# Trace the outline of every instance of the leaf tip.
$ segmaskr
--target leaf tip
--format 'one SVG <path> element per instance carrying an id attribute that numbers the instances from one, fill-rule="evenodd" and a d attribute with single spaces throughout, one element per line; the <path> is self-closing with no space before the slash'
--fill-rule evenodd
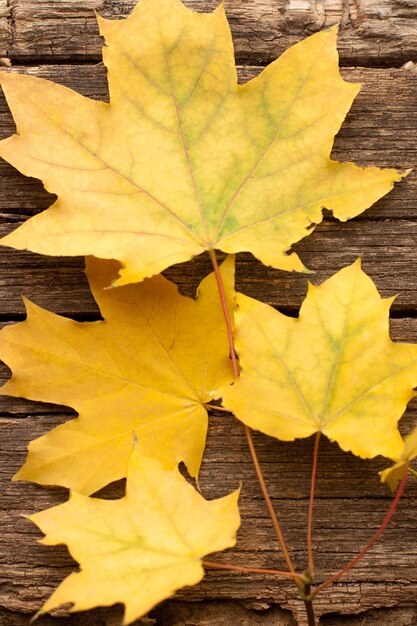
<path id="1" fill-rule="evenodd" d="M 30 624 L 36 623 L 34 622 L 38 620 L 38 618 L 47 613 L 43 608 L 41 608 L 30 618 L 29 623 Z"/>
<path id="2" fill-rule="evenodd" d="M 317 286 L 313 284 L 309 279 L 307 282 L 307 295 L 309 295 L 313 293 L 317 288 Z"/>
<path id="3" fill-rule="evenodd" d="M 338 21 L 337 23 L 324 29 L 320 31 L 320 35 L 321 35 L 329 39 L 329 46 L 333 46 L 337 54 L 337 38 L 338 36 L 340 23 Z"/>
<path id="4" fill-rule="evenodd" d="M 225 8 L 225 4 L 224 0 L 220 0 L 220 1 L 217 6 L 214 10 L 213 13 L 215 14 L 219 13 L 224 14 L 226 13 Z"/>
<path id="5" fill-rule="evenodd" d="M 304 267 L 303 272 L 304 274 L 311 275 L 315 275 L 316 273 L 316 271 L 311 269 L 307 267 Z"/>
<path id="6" fill-rule="evenodd" d="M 24 306 L 27 316 L 29 316 L 30 310 L 36 306 L 27 297 L 22 294 L 20 294 L 20 297 Z"/>
<path id="7" fill-rule="evenodd" d="M 12 476 L 11 481 L 12 482 L 17 482 L 22 480 L 26 480 L 23 478 L 22 479 L 22 475 L 24 467 L 24 466 L 21 468 Z M 22 515 L 22 516 L 27 518 L 30 519 L 30 517 L 26 515 Z"/>
<path id="8" fill-rule="evenodd" d="M 340 22 L 336 22 L 335 24 L 330 26 L 326 29 L 325 28 L 323 32 L 334 33 L 337 35 L 339 31 L 340 27 Z"/>
<path id="9" fill-rule="evenodd" d="M 386 298 L 381 298 L 382 302 L 384 302 L 386 305 L 388 311 L 388 313 L 392 305 L 395 301 L 399 295 L 400 294 L 395 294 L 391 296 Z"/>
<path id="10" fill-rule="evenodd" d="M 400 182 L 410 174 L 414 169 L 413 167 L 402 170 L 400 170 L 393 168 L 376 168 L 390 176 L 388 180 L 389 185 L 389 189 L 386 193 L 394 188 L 394 184 Z"/>

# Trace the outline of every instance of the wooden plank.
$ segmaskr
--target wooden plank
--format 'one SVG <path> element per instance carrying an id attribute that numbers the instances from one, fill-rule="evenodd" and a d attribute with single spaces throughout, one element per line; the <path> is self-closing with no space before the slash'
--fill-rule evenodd
<path id="1" fill-rule="evenodd" d="M 355 221 L 343 225 L 328 222 L 318 227 L 315 233 L 294 247 L 307 265 L 318 272 L 318 281 L 363 254 L 365 268 L 376 280 L 384 295 L 400 294 L 394 306 L 395 310 L 406 310 L 413 306 L 417 297 L 412 259 L 414 254 L 417 223 L 417 207 L 415 201 L 417 186 L 417 171 L 413 173 L 387 196 Z M 334 157 L 370 164 L 411 166 L 417 161 L 417 111 L 416 107 L 417 81 L 414 74 L 404 70 L 344 70 L 345 79 L 362 82 L 364 86 L 335 144 Z M 57 259 L 2 249 L 0 260 L 1 276 L 8 276 L 0 284 L 3 318 L 24 314 L 19 295 L 23 293 L 44 306 L 52 305 L 54 311 L 68 314 L 91 315 L 98 311 L 88 294 L 80 259 Z M 238 288 L 260 299 L 265 298 L 274 306 L 297 308 L 305 291 L 306 277 L 268 270 L 259 264 L 251 264 L 248 257 L 243 257 L 238 274 Z M 33 214 L 49 205 L 53 197 L 46 193 L 39 182 L 24 177 L 4 162 L 0 165 L 0 208 L 3 212 L 1 230 L 3 234 L 15 227 L 24 216 Z M 91 97 L 106 99 L 105 69 L 100 66 L 31 67 L 18 70 L 63 83 Z M 191 281 L 194 288 L 199 277 L 211 270 L 205 259 L 198 259 L 185 272 L 174 271 L 170 274 L 183 285 Z M 13 122 L 3 99 L 0 105 L 0 136 L 5 137 L 13 133 Z M 241 68 L 241 79 L 245 80 L 256 75 L 257 68 Z M 264 281 L 273 288 L 265 294 Z M 404 223 L 404 218 L 414 221 Z"/>
<path id="2" fill-rule="evenodd" d="M 359 69 L 347 69 L 342 71 L 346 80 L 361 83 L 363 87 L 352 108 L 336 140 L 333 152 L 334 159 L 350 160 L 362 165 L 378 165 L 403 169 L 414 166 L 417 162 L 417 77 L 415 73 L 403 70 Z M 24 177 L 1 159 L 0 168 L 0 211 L 32 214 L 49 206 L 54 198 L 45 192 L 39 182 Z M 20 72 L 52 80 L 65 85 L 87 96 L 103 100 L 108 100 L 105 69 L 102 65 L 91 66 L 79 65 L 75 66 L 49 66 L 17 68 L 7 71 Z M 415 170 L 387 196 L 367 211 L 363 217 L 374 219 L 398 218 L 417 219 L 417 170 Z M 8 136 L 14 132 L 14 124 L 5 100 L 1 95 L 0 100 L 0 139 Z M 256 76 L 260 68 L 250 67 L 239 67 L 240 80 L 245 81 Z"/>
<path id="3" fill-rule="evenodd" d="M 298 626 L 290 613 L 281 609 L 277 606 L 258 601 L 241 603 L 222 600 L 218 601 L 203 601 L 197 602 L 175 601 L 170 600 L 150 613 L 150 617 L 156 620 L 156 624 L 163 626 L 223 626 L 238 625 L 251 626 L 255 624 L 263 626 Z M 371 610 L 365 616 L 361 614 L 349 617 L 342 616 L 331 613 L 323 617 L 320 621 L 320 626 L 384 626 L 413 626 L 417 619 L 417 611 L 413 608 Z M 73 614 L 65 619 L 62 626 L 118 626 L 122 620 L 122 608 L 118 606 L 113 609 L 99 609 L 80 614 Z M 0 623 L 4 626 L 28 626 L 28 616 L 23 614 L 8 611 L 0 608 Z M 45 616 L 37 620 L 37 626 L 60 626 L 56 618 Z M 138 621 L 134 626 L 145 626 L 146 622 Z"/>
<path id="4" fill-rule="evenodd" d="M 4 473 L 1 477 L 3 541 L 0 551 L 5 566 L 0 581 L 3 597 L 0 602 L 15 611 L 33 611 L 72 567 L 64 549 L 46 550 L 33 542 L 37 531 L 18 518 L 19 514 L 48 506 L 58 502 L 63 493 L 20 484 L 8 485 L 9 478 L 23 460 L 25 443 L 52 425 L 69 418 L 69 411 L 13 399 L 2 399 L 2 437 Z M 341 225 L 328 220 L 315 233 L 295 247 L 307 265 L 317 270 L 313 280 L 320 281 L 362 253 L 365 268 L 373 277 L 385 296 L 401 293 L 393 308 L 397 313 L 408 314 L 417 301 L 413 263 L 417 226 L 415 201 L 412 193 L 416 179 L 412 177 L 368 213 L 369 217 Z M 415 79 L 410 73 L 388 70 L 348 70 L 345 76 L 351 80 L 365 81 L 366 85 L 336 145 L 335 156 L 371 163 L 410 165 L 415 159 Z M 346 562 L 373 531 L 387 507 L 382 488 L 375 483 L 375 472 L 381 465 L 373 462 L 364 473 L 363 463 L 339 452 L 335 446 L 327 445 L 323 453 L 318 504 L 316 541 L 322 578 L 331 573 L 340 561 Z M 0 294 L 3 319 L 24 315 L 18 293 L 24 293 L 36 302 L 56 312 L 74 315 L 79 319 L 96 318 L 98 314 L 83 277 L 81 259 L 57 259 L 4 249 L 0 255 Z M 318 612 L 327 612 L 335 608 L 349 612 L 387 604 L 410 602 L 417 588 L 413 566 L 415 555 L 407 544 L 413 546 L 413 519 L 416 503 L 410 498 L 406 517 L 400 519 L 385 543 L 349 577 L 349 583 L 340 583 L 328 594 L 319 599 Z M 204 477 L 205 495 L 213 497 L 235 487 L 238 480 L 244 480 L 243 503 L 247 517 L 236 559 L 257 558 L 256 565 L 270 565 L 276 558 L 273 538 L 238 425 L 217 417 L 214 421 L 212 436 L 218 434 L 218 448 L 209 448 Z M 274 500 L 284 509 L 283 518 L 296 558 L 303 559 L 304 541 L 297 528 L 305 526 L 306 494 L 311 453 L 311 442 L 285 445 L 258 436 L 261 460 L 273 487 Z M 299 624 L 303 624 L 298 602 L 290 585 L 265 578 L 253 578 L 210 572 L 203 586 L 182 593 L 181 598 L 200 600 L 207 597 L 279 603 L 299 614 Z M 297 310 L 305 291 L 306 277 L 265 268 L 246 254 L 238 262 L 238 289 L 275 306 Z M 49 205 L 50 198 L 38 184 L 19 175 L 6 166 L 2 171 L 4 192 L 0 204 L 4 212 L 1 232 L 5 233 L 19 223 L 23 214 L 29 215 Z M 25 68 L 27 72 L 56 79 L 90 96 L 106 98 L 103 67 Z M 193 293 L 200 278 L 211 270 L 208 259 L 202 256 L 189 265 L 171 269 L 169 274 L 188 293 Z M 398 340 L 417 341 L 417 319 L 393 319 L 393 337 Z M 2 102 L 2 136 L 10 134 L 13 125 Z M 253 76 L 257 70 L 251 67 L 241 74 L 243 79 Z M 232 478 L 238 463 L 241 469 L 234 483 Z M 399 98 L 390 97 L 393 83 Z M 355 482 L 354 498 L 350 489 L 352 475 Z M 352 516 L 348 518 L 343 514 L 347 504 Z M 403 151 L 412 156 L 405 164 Z M 395 567 L 391 565 L 391 554 L 395 554 Z M 335 529 L 334 518 L 342 521 Z"/>
<path id="5" fill-rule="evenodd" d="M 11 9 L 8 0 L 0 0 L 0 66 L 4 64 L 4 59 L 7 59 L 10 52 L 10 46 L 12 38 L 11 13 Z"/>
<path id="6" fill-rule="evenodd" d="M 325 222 L 318 227 L 315 232 L 293 247 L 305 264 L 316 272 L 310 276 L 298 273 L 288 273 L 264 266 L 248 254 L 237 255 L 237 290 L 282 309 L 297 311 L 306 293 L 308 278 L 317 284 L 362 255 L 364 269 L 375 282 L 384 298 L 399 294 L 392 307 L 394 314 L 408 315 L 417 302 L 417 285 L 415 277 L 417 222 L 395 221 L 361 221 L 344 223 Z M 83 271 L 83 258 L 70 258 L 48 257 L 1 247 L 0 252 L 0 296 L 1 302 L 0 319 L 15 319 L 24 315 L 24 308 L 20 295 L 24 295 L 38 304 L 54 312 L 82 319 L 98 315 L 97 308 L 91 297 Z M 207 254 L 198 257 L 189 263 L 174 267 L 166 271 L 166 276 L 178 283 L 182 291 L 190 295 L 194 294 L 200 279 L 212 271 L 210 261 Z M 0 235 L 6 232 L 4 225 L 0 230 Z"/>
<path id="7" fill-rule="evenodd" d="M 336 23 L 341 23 L 340 50 L 343 65 L 398 66 L 414 57 L 417 51 L 417 34 L 414 21 L 417 14 L 416 4 L 411 0 L 382 0 L 377 3 L 372 0 L 358 0 L 351 2 L 335 0 L 226 0 L 226 9 L 234 37 L 237 60 L 246 63 L 265 64 L 277 57 L 288 47 L 311 33 Z M 8 51 L 8 56 L 15 62 L 36 59 L 53 62 L 78 59 L 96 61 L 101 59 L 101 43 L 94 15 L 94 9 L 107 18 L 118 18 L 129 15 L 137 0 L 9 0 L 11 11 L 9 22 L 10 34 L 5 32 L 0 40 L 0 47 Z M 217 0 L 185 0 L 185 4 L 194 10 L 210 11 L 218 4 Z"/>
<path id="8" fill-rule="evenodd" d="M 275 606 L 271 608 L 266 603 L 256 602 L 258 609 L 235 602 L 223 601 L 184 602 L 176 601 L 169 601 L 151 613 L 152 618 L 156 620 L 156 624 L 167 626 L 182 626 L 186 624 L 194 626 L 222 626 L 260 624 L 267 626 L 297 626 L 290 613 Z M 99 609 L 80 614 L 74 614 L 66 618 L 61 626 L 119 626 L 122 622 L 123 613 L 120 605 L 112 609 Z M 28 626 L 28 616 L 0 609 L 0 623 L 4 626 Z M 37 626 L 60 626 L 56 618 L 45 616 L 37 620 Z M 135 626 L 147 626 L 155 622 L 137 621 Z M 394 626 L 403 626 L 397 620 Z M 379 622 L 375 626 L 380 626 Z M 369 626 L 373 626 L 370 622 Z"/>
<path id="9" fill-rule="evenodd" d="M 33 542 L 40 534 L 18 515 L 52 505 L 64 499 L 64 492 L 8 482 L 23 460 L 25 443 L 69 416 L 68 411 L 18 400 L 1 400 L 1 449 L 0 558 L 5 565 L 0 575 L 0 603 L 14 611 L 33 611 L 72 567 L 64 549 L 45 548 Z M 417 234 L 416 179 L 415 173 L 362 218 L 343 225 L 328 221 L 295 248 L 308 266 L 318 270 L 313 280 L 318 282 L 363 253 L 365 270 L 373 276 L 384 295 L 400 294 L 393 310 L 400 315 L 415 314 L 417 298 L 415 274 L 415 243 Z M 398 70 L 348 70 L 345 77 L 367 83 L 336 143 L 334 157 L 368 163 L 409 166 L 415 164 L 417 153 L 416 75 Z M 390 504 L 382 488 L 375 483 L 375 471 L 383 466 L 378 462 L 365 463 L 339 452 L 336 446 L 324 444 L 321 464 L 315 535 L 320 579 L 324 579 L 365 543 Z M 403 507 L 383 542 L 349 575 L 349 581 L 340 583 L 318 600 L 318 613 L 338 611 L 355 612 L 382 605 L 411 604 L 416 595 L 415 549 L 416 486 L 412 486 Z M 203 468 L 202 483 L 206 497 L 216 497 L 244 482 L 242 501 L 246 518 L 236 556 L 242 563 L 255 558 L 257 566 L 275 566 L 277 554 L 272 533 L 248 458 L 239 424 L 218 416 L 213 418 L 207 459 Z M 24 315 L 18 294 L 22 292 L 49 309 L 81 318 L 97 318 L 97 309 L 89 296 L 80 259 L 56 259 L 4 249 L 0 251 L 0 277 L 1 319 Z M 261 460 L 270 481 L 275 503 L 283 510 L 282 519 L 298 562 L 304 563 L 304 532 L 306 516 L 306 500 L 312 443 L 282 444 L 257 436 Z M 279 603 L 295 612 L 302 626 L 302 612 L 291 585 L 264 577 L 256 578 L 210 572 L 202 586 L 182 592 L 181 597 L 190 600 L 236 598 L 246 602 Z M 238 262 L 238 288 L 279 307 L 296 311 L 305 291 L 305 276 L 286 274 L 265 268 L 246 255 Z M 5 213 L 0 231 L 4 233 L 26 216 L 48 206 L 51 199 L 37 182 L 24 178 L 5 165 L 0 168 L 0 209 Z M 106 98 L 103 66 L 39 67 L 22 70 L 63 82 L 91 96 Z M 207 259 L 201 258 L 169 273 L 190 294 L 200 278 L 211 269 Z M 395 339 L 417 341 L 417 319 L 393 319 L 392 326 Z M 71 20 L 71 11 L 79 11 L 80 2 L 50 2 L 51 20 Z M 113 609 L 81 617 L 76 624 L 96 626 L 115 617 Z M 2 137 L 10 134 L 13 125 L 2 102 L 0 106 Z M 301 10 L 307 2 L 287 3 L 294 10 Z M 35 2 L 9 2 L 23 9 Z M 8 624 L 10 614 L 0 613 L 0 623 Z M 241 77 L 252 77 L 257 70 L 250 67 Z M 35 5 L 40 14 L 47 4 L 40 0 Z M 230 553 L 217 556 L 219 561 L 233 558 Z M 58 13 L 68 11 L 65 18 L 54 16 L 54 6 Z M 410 412 L 411 422 L 417 417 L 415 409 Z M 32 27 L 40 18 L 32 16 Z M 122 5 L 115 1 L 109 10 Z"/>
<path id="10" fill-rule="evenodd" d="M 3 435 L 0 442 L 3 463 L 0 472 L 0 481 L 2 485 L 0 558 L 4 564 L 0 577 L 0 604 L 10 610 L 31 611 L 39 607 L 55 585 L 71 570 L 72 562 L 63 547 L 47 548 L 34 542 L 41 535 L 29 522 L 18 516 L 58 504 L 65 499 L 65 490 L 44 488 L 29 484 L 8 482 L 24 460 L 24 444 L 60 422 L 63 417 L 57 414 L 20 419 L 3 418 L 0 422 Z M 315 517 L 314 545 L 317 556 L 317 581 L 323 580 L 352 557 L 377 528 L 389 505 L 390 497 L 378 481 L 377 471 L 386 466 L 382 460 L 363 461 L 341 452 L 335 444 L 323 440 L 322 446 Z M 262 567 L 282 564 L 276 549 L 274 536 L 251 466 L 241 425 L 229 416 L 211 416 L 207 453 L 202 467 L 200 484 L 205 498 L 217 497 L 234 489 L 243 480 L 241 503 L 243 522 L 236 549 L 211 557 L 221 562 L 247 564 Z M 415 519 L 417 512 L 417 482 L 410 481 L 409 490 L 392 526 L 375 548 L 349 575 L 349 582 L 338 583 L 331 592 L 318 597 L 317 608 L 319 614 L 329 612 L 336 606 L 346 612 L 372 608 L 380 604 L 411 601 L 417 589 L 415 530 Z M 255 441 L 274 503 L 280 511 L 280 518 L 296 563 L 303 567 L 305 560 L 304 530 L 306 521 L 312 446 L 312 439 L 291 443 L 278 442 L 257 433 Z M 260 599 L 268 603 L 278 603 L 300 615 L 299 603 L 290 583 L 264 576 L 249 576 L 210 571 L 201 586 L 182 591 L 177 597 L 190 600 L 201 600 L 206 598 L 252 600 Z M 100 493 L 104 497 L 120 497 L 124 489 L 121 482 Z M 409 421 L 416 420 L 416 408 L 409 412 Z"/>

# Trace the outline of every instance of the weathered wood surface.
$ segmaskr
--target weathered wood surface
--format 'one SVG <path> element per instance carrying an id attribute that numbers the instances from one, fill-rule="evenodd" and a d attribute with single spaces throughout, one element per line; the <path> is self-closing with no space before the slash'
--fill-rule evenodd
<path id="1" fill-rule="evenodd" d="M 47 548 L 33 543 L 41 534 L 28 521 L 18 517 L 22 511 L 32 512 L 61 502 L 66 495 L 63 489 L 49 489 L 8 481 L 24 460 L 24 443 L 62 421 L 63 416 L 59 411 L 55 414 L 33 415 L 25 418 L 11 417 L 1 419 L 1 446 L 3 495 L 2 537 L 0 558 L 5 565 L 2 572 L 2 588 L 9 609 L 19 611 L 35 610 L 57 584 L 71 569 L 72 563 L 64 548 Z M 385 464 L 380 461 L 365 462 L 342 453 L 336 445 L 323 441 L 320 465 L 314 536 L 318 580 L 323 580 L 354 556 L 359 546 L 364 545 L 378 526 L 388 507 L 386 491 L 378 482 L 378 472 Z M 243 520 L 237 548 L 212 558 L 225 563 L 248 563 L 260 567 L 282 563 L 247 452 L 245 439 L 240 424 L 228 416 L 211 416 L 206 459 L 203 464 L 200 482 L 203 494 L 209 499 L 227 493 L 243 481 L 241 501 Z M 349 575 L 348 580 L 337 584 L 333 590 L 319 597 L 317 601 L 317 613 L 334 609 L 359 610 L 409 600 L 417 591 L 415 520 L 417 513 L 417 483 L 411 483 L 403 504 L 385 538 Z M 280 511 L 280 517 L 296 563 L 302 568 L 305 563 L 305 533 L 308 489 L 313 440 L 285 444 L 257 434 L 255 440 L 274 503 Z M 298 614 L 300 608 L 289 583 L 266 576 L 258 577 L 210 571 L 202 585 L 181 592 L 178 597 L 196 600 L 209 597 L 278 603 Z M 121 492 L 120 485 L 104 492 L 113 497 Z M 411 421 L 417 416 L 410 411 Z"/>
<path id="2" fill-rule="evenodd" d="M 246 63 L 266 63 L 275 58 L 289 46 L 297 42 L 307 34 L 336 23 L 341 23 L 340 50 L 343 65 L 399 66 L 417 55 L 417 31 L 415 21 L 417 14 L 417 6 L 413 0 L 295 0 L 227 0 L 225 4 L 234 37 L 237 60 Z M 135 4 L 135 0 L 0 0 L 0 56 L 8 57 L 14 62 L 21 62 L 36 58 L 51 62 L 78 59 L 94 61 L 101 58 L 101 43 L 94 15 L 94 9 L 105 17 L 119 18 L 128 14 Z M 185 0 L 185 4 L 198 11 L 210 11 L 218 4 L 217 0 Z"/>
<path id="3" fill-rule="evenodd" d="M 414 316 L 417 291 L 415 258 L 417 237 L 417 221 L 380 221 L 359 221 L 342 224 L 330 222 L 322 223 L 313 235 L 305 239 L 294 247 L 306 265 L 316 272 L 312 275 L 288 273 L 265 267 L 248 254 L 237 256 L 237 289 L 242 292 L 293 314 L 299 307 L 306 293 L 308 279 L 317 284 L 361 256 L 364 270 L 373 278 L 384 298 L 399 294 L 392 307 L 392 313 L 397 316 Z M 55 312 L 82 319 L 97 316 L 97 308 L 89 292 L 83 271 L 84 261 L 80 258 L 57 259 L 3 248 L 0 255 L 0 294 L 1 302 L 0 319 L 6 320 L 24 316 L 24 307 L 20 296 L 24 295 L 38 304 Z M 177 266 L 166 271 L 165 275 L 179 284 L 181 289 L 190 295 L 194 294 L 199 281 L 212 270 L 208 255 L 202 255 L 186 265 Z M 0 226 L 0 236 L 4 232 Z"/>
<path id="4" fill-rule="evenodd" d="M 414 0 L 225 0 L 234 33 L 238 60 L 254 66 L 263 65 L 303 36 L 340 20 L 342 25 L 340 48 L 343 65 L 363 64 L 369 68 L 342 69 L 345 79 L 362 82 L 363 88 L 335 144 L 333 158 L 377 165 L 411 167 L 417 164 L 417 74 L 413 65 L 398 69 L 407 60 L 417 60 L 417 6 Z M 73 415 L 68 409 L 3 397 L 0 403 L 0 608 L 0 626 L 22 626 L 25 613 L 35 610 L 73 566 L 64 548 L 46 548 L 34 543 L 39 531 L 19 516 L 63 501 L 66 491 L 9 482 L 24 460 L 26 442 Z M 396 341 L 417 341 L 417 172 L 413 172 L 394 191 L 354 221 L 342 225 L 327 217 L 311 236 L 294 246 L 306 265 L 317 271 L 311 280 L 319 282 L 362 254 L 364 269 L 372 276 L 384 296 L 399 294 L 392 308 L 391 335 Z M 91 97 L 108 98 L 103 65 L 90 63 L 100 60 L 100 41 L 92 10 L 113 18 L 128 14 L 134 4 L 134 0 L 0 0 L 0 55 L 28 65 L 11 69 L 59 81 Z M 320 466 L 314 540 L 317 557 L 317 580 L 323 580 L 351 558 L 373 533 L 388 508 L 390 498 L 377 481 L 377 471 L 384 466 L 380 461 L 364 462 L 342 453 L 336 446 L 325 441 Z M 410 483 L 410 489 L 386 536 L 349 576 L 317 599 L 317 613 L 340 612 L 353 613 L 379 606 L 415 606 L 417 586 L 417 535 L 416 531 L 417 483 Z M 201 482 L 204 495 L 213 498 L 232 490 L 243 480 L 242 509 L 244 520 L 236 550 L 218 555 L 218 561 L 270 566 L 281 562 L 248 455 L 241 426 L 228 417 L 213 415 Z M 44 257 L 0 248 L 0 321 L 8 323 L 24 317 L 21 293 L 50 310 L 85 320 L 98 318 L 98 310 L 88 291 L 80 259 Z M 260 458 L 296 562 L 303 567 L 305 555 L 305 530 L 312 441 L 285 445 L 257 434 Z M 291 584 L 269 578 L 211 571 L 201 586 L 181 592 L 179 599 L 243 600 L 257 606 L 270 604 L 293 610 L 301 626 L 304 617 Z M 295 315 L 306 291 L 306 277 L 266 268 L 245 254 L 238 261 L 237 283 L 240 290 Z M 49 206 L 52 200 L 38 181 L 26 179 L 4 163 L 0 163 L 0 234 L 10 231 L 23 219 Z M 192 294 L 202 276 L 211 270 L 205 256 L 168 272 L 186 293 Z M 121 607 L 91 613 L 67 622 L 78 626 L 112 626 L 118 622 Z M 4 101 L 0 98 L 0 138 L 13 132 L 13 123 Z M 215 0 L 189 0 L 185 3 L 199 10 L 214 8 Z M 290 618 L 276 608 L 274 625 L 291 626 Z M 417 418 L 417 402 L 413 403 L 404 424 L 406 431 Z M 260 70 L 256 67 L 239 68 L 242 81 L 250 78 Z M 399 617 L 396 626 L 411 626 L 413 617 Z M 67 623 L 43 618 L 39 626 Z M 122 492 L 120 485 L 107 490 L 107 497 Z M 158 623 L 169 626 L 167 614 L 160 614 Z M 214 618 L 213 625 L 237 623 L 237 619 L 221 622 Z M 244 624 L 258 623 L 258 617 L 252 614 Z M 199 623 L 173 620 L 171 624 Z M 334 626 L 332 616 L 324 623 Z M 5 366 L 0 373 L 7 377 Z"/>
<path id="5" fill-rule="evenodd" d="M 384 296 L 398 294 L 393 311 L 410 311 L 417 301 L 417 285 L 414 265 L 410 261 L 414 254 L 417 237 L 417 171 L 413 171 L 406 179 L 396 186 L 392 192 L 355 220 L 344 224 L 327 221 L 318 226 L 315 233 L 294 246 L 306 265 L 317 272 L 312 279 L 319 282 L 362 254 L 364 268 L 373 277 Z M 342 72 L 347 80 L 363 83 L 363 87 L 335 143 L 333 158 L 355 161 L 364 165 L 373 164 L 388 166 L 412 167 L 417 161 L 417 78 L 414 73 L 404 70 L 360 69 L 346 69 Z M 0 276 L 7 276 L 7 280 L 0 278 L 0 292 L 3 296 L 0 315 L 4 319 L 24 312 L 20 297 L 22 293 L 45 307 L 51 302 L 54 311 L 72 315 L 93 315 L 96 311 L 82 273 L 83 260 L 79 259 L 62 260 L 57 264 L 56 259 L 4 249 L 0 259 Z M 298 309 L 306 288 L 306 276 L 276 271 L 253 262 L 248 254 L 238 260 L 238 288 L 275 306 L 292 309 Z M 13 229 L 27 216 L 47 207 L 53 200 L 38 181 L 24 177 L 3 161 L 0 165 L 0 208 L 2 215 L 0 230 L 2 234 Z M 52 66 L 30 67 L 15 70 L 58 81 L 90 97 L 106 100 L 107 92 L 104 67 L 100 64 L 93 66 Z M 196 260 L 184 274 L 184 267 L 171 271 L 170 275 L 181 284 L 196 286 L 199 278 L 211 270 L 207 257 Z M 0 101 L 0 138 L 7 137 L 15 128 L 3 97 Z M 258 68 L 240 68 L 241 81 L 257 75 Z"/>

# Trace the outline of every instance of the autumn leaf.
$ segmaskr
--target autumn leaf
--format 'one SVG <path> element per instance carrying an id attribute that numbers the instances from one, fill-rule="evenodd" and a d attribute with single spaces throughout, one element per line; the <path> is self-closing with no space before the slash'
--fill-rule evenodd
<path id="1" fill-rule="evenodd" d="M 169 469 L 184 461 L 191 475 L 197 476 L 204 450 L 207 426 L 207 414 L 204 404 L 212 399 L 213 389 L 233 379 L 228 350 L 228 341 L 214 273 L 202 280 L 196 300 L 181 296 L 174 285 L 159 275 L 140 284 L 107 290 L 102 290 L 118 272 L 119 263 L 91 258 L 87 263 L 87 272 L 92 290 L 105 321 L 81 323 L 54 315 L 27 301 L 28 320 L 22 323 L 4 328 L 0 334 L 0 357 L 12 368 L 13 376 L 0 390 L 3 394 L 68 405 L 79 413 L 79 418 L 62 425 L 30 444 L 28 461 L 14 478 L 34 481 L 43 484 L 59 484 L 89 495 L 109 482 L 125 476 L 133 445 L 132 431 L 137 433 L 147 454 L 156 457 Z M 221 269 L 230 306 L 233 295 L 234 260 L 228 257 Z"/>
<path id="2" fill-rule="evenodd" d="M 142 455 L 137 450 L 133 453 L 129 466 L 125 498 L 116 501 L 91 498 L 73 492 L 68 502 L 28 517 L 47 535 L 40 542 L 46 545 L 66 544 L 72 557 L 80 564 L 81 571 L 72 573 L 60 584 L 38 614 L 43 614 L 66 603 L 73 603 L 71 611 L 82 611 L 98 606 L 107 606 L 120 602 L 125 605 L 124 624 L 129 624 L 146 613 L 158 603 L 182 587 L 197 584 L 205 576 L 201 560 L 206 554 L 234 546 L 240 521 L 237 503 L 239 491 L 213 501 L 206 501 L 181 475 L 177 469 L 166 471 L 157 461 Z"/>
<path id="3" fill-rule="evenodd" d="M 406 174 L 390 169 L 362 168 L 350 163 L 339 163 L 330 159 L 333 140 L 360 87 L 343 81 L 339 75 L 335 28 L 320 32 L 293 47 L 246 85 L 237 84 L 231 35 L 222 4 L 211 14 L 192 13 L 178 0 L 142 0 L 126 20 L 98 20 L 106 45 L 102 54 L 109 73 L 110 104 L 93 101 L 63 87 L 38 78 L 2 72 L 0 80 L 17 125 L 18 133 L 0 143 L 0 155 L 26 175 L 41 178 L 47 190 L 59 196 L 52 208 L 32 218 L 1 241 L 5 245 L 51 255 L 94 255 L 101 258 L 116 258 L 124 264 L 117 285 L 134 282 L 157 273 L 174 263 L 182 262 L 206 250 L 219 249 L 229 253 L 249 251 L 266 264 L 287 270 L 303 270 L 303 266 L 296 254 L 287 254 L 292 244 L 306 236 L 313 223 L 322 221 L 322 207 L 332 210 L 336 217 L 345 221 L 368 208 Z"/>
<path id="4" fill-rule="evenodd" d="M 382 482 L 388 484 L 392 491 L 394 491 L 402 477 L 406 467 L 409 463 L 417 457 L 417 426 L 410 434 L 405 437 L 403 447 L 400 454 L 395 460 L 396 462 L 390 467 L 380 473 Z"/>
<path id="5" fill-rule="evenodd" d="M 290 318 L 255 300 L 239 294 L 237 300 L 239 309 L 236 315 L 236 346 L 242 369 L 241 377 L 234 385 L 221 390 L 224 406 L 233 411 L 238 418 L 251 427 L 281 440 L 291 440 L 321 432 L 340 445 L 342 449 L 366 458 L 382 455 L 395 459 L 401 454 L 402 440 L 397 428 L 397 423 L 414 394 L 413 389 L 417 384 L 417 345 L 393 343 L 389 337 L 389 308 L 393 299 L 381 299 L 372 281 L 361 269 L 359 261 L 343 269 L 318 287 L 310 284 L 298 318 Z"/>

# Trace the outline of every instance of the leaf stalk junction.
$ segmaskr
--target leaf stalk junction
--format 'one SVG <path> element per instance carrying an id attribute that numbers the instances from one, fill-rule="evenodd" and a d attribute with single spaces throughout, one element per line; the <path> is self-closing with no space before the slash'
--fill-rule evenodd
<path id="1" fill-rule="evenodd" d="M 274 508 L 258 458 L 254 444 L 251 429 L 244 424 L 244 429 L 250 454 L 265 502 L 283 555 L 287 565 L 288 571 L 270 569 L 246 567 L 203 561 L 203 567 L 235 571 L 245 573 L 253 573 L 291 577 L 297 587 L 300 599 L 304 602 L 308 626 L 316 626 L 316 619 L 313 606 L 313 602 L 316 596 L 339 579 L 358 563 L 374 545 L 384 532 L 395 512 L 405 488 L 408 472 L 415 473 L 405 464 L 403 473 L 394 497 L 386 515 L 377 530 L 363 549 L 339 571 L 312 590 L 315 572 L 313 544 L 313 520 L 319 448 L 321 433 L 317 432 L 315 438 L 313 454 L 307 528 L 307 545 L 308 567 L 303 573 L 297 572 L 287 546 L 279 520 Z M 233 373 L 235 379 L 239 378 L 239 367 L 234 344 L 233 326 L 227 303 L 226 295 L 220 270 L 215 251 L 211 249 L 209 253 L 215 275 L 222 309 L 226 326 L 229 345 L 229 350 Z M 228 409 L 208 404 L 206 408 L 232 413 Z"/>

